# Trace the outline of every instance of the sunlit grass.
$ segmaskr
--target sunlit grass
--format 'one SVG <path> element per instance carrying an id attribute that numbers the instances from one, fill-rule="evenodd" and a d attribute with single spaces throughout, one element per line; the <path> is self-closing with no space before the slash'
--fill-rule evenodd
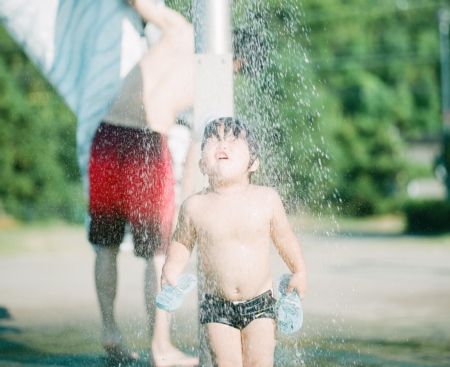
<path id="1" fill-rule="evenodd" d="M 78 225 L 69 225 L 65 223 L 57 222 L 48 222 L 46 223 L 37 223 L 24 225 L 22 224 L 16 224 L 7 228 L 0 228 L 0 256 L 8 256 L 26 253 L 31 254 L 66 251 L 71 250 L 75 251 L 86 247 L 87 241 L 85 227 Z"/>

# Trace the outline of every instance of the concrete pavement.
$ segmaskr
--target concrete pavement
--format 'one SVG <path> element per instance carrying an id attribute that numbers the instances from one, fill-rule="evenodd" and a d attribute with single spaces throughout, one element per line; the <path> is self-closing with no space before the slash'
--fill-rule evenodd
<path id="1" fill-rule="evenodd" d="M 299 365 L 328 365 L 370 365 L 377 366 L 386 365 L 425 366 L 450 365 L 450 304 L 450 238 L 446 236 L 433 238 L 392 235 L 366 236 L 313 234 L 299 231 L 309 271 L 309 291 L 303 303 L 305 323 L 301 331 L 294 339 L 280 335 L 278 366 Z M 0 230 L 0 366 L 55 365 L 53 366 L 102 365 L 106 363 L 100 345 L 100 329 L 99 314 L 93 279 L 94 254 L 86 239 L 83 227 L 32 228 Z M 145 355 L 147 347 L 146 323 L 142 291 L 144 263 L 128 251 L 123 251 L 119 258 L 119 286 L 116 311 L 126 338 L 131 346 Z M 196 354 L 196 295 L 193 291 L 181 309 L 175 313 L 175 321 L 172 326 L 175 343 L 188 352 Z M 274 249 L 272 258 L 274 279 L 288 271 Z M 281 362 L 283 353 L 297 356 L 289 362 Z M 196 262 L 193 256 L 187 270 L 195 274 Z"/>

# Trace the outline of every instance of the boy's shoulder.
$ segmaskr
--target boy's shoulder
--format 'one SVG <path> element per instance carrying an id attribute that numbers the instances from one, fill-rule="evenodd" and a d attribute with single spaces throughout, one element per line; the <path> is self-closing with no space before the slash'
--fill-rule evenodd
<path id="1" fill-rule="evenodd" d="M 254 198 L 262 203 L 273 203 L 273 204 L 278 202 L 282 200 L 281 199 L 276 189 L 272 187 L 265 186 L 251 185 L 251 189 L 253 193 Z"/>
<path id="2" fill-rule="evenodd" d="M 248 195 L 249 193 L 258 199 L 261 199 L 261 202 L 268 200 L 280 200 L 279 195 L 275 188 L 266 186 L 255 185 L 251 184 L 249 187 Z M 191 195 L 184 200 L 182 207 L 186 210 L 192 210 L 199 207 L 203 203 L 207 204 L 208 198 L 212 191 L 207 189 L 205 189 Z"/>
<path id="3" fill-rule="evenodd" d="M 189 211 L 194 209 L 200 205 L 205 196 L 205 190 L 202 190 L 187 197 L 183 202 L 181 207 L 183 211 Z"/>

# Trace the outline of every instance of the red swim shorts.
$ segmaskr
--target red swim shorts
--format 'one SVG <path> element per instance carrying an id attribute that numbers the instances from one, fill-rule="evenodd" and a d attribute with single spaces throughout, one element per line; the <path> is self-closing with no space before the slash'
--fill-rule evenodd
<path id="1" fill-rule="evenodd" d="M 89 241 L 93 244 L 99 246 L 117 246 L 122 242 L 126 224 L 129 223 L 133 236 L 136 256 L 148 258 L 158 254 L 164 254 L 166 248 L 169 244 L 175 207 L 174 192 L 174 177 L 166 137 L 150 131 L 118 126 L 102 123 L 95 136 L 92 147 L 89 168 L 89 180 L 90 190 L 89 211 L 91 219 L 89 231 Z"/>

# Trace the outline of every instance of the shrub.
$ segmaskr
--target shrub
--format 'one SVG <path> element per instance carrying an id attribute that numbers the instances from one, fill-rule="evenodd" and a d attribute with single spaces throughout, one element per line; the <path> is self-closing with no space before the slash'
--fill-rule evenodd
<path id="1" fill-rule="evenodd" d="M 424 200 L 422 201 L 412 201 L 406 204 L 403 209 L 404 211 L 407 223 L 407 233 L 426 234 L 433 234 L 437 233 L 450 232 L 450 201 Z"/>

